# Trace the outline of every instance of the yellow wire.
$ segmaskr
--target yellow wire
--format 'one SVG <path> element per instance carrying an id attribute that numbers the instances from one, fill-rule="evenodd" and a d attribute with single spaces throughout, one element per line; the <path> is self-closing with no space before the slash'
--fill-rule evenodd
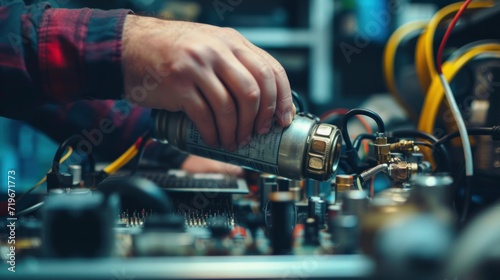
<path id="1" fill-rule="evenodd" d="M 102 170 L 108 174 L 112 174 L 119 170 L 121 168 L 136 156 L 138 152 L 136 145 L 135 144 L 135 143 L 117 159 Z"/>
<path id="2" fill-rule="evenodd" d="M 435 76 L 425 98 L 424 105 L 422 110 L 418 127 L 422 131 L 432 133 L 434 128 L 436 118 L 439 107 L 443 99 L 444 91 L 437 75 Z M 463 66 L 467 64 L 471 60 L 477 56 L 486 52 L 500 53 L 500 44 L 484 44 L 472 48 L 455 60 L 447 62 L 443 64 L 443 73 L 447 81 L 451 81 Z"/>
<path id="3" fill-rule="evenodd" d="M 384 66 L 383 64 L 387 88 L 388 86 L 389 91 L 395 100 L 406 110 L 412 120 L 417 120 L 416 114 L 405 101 L 401 96 L 401 94 L 398 90 L 396 81 L 395 80 L 395 69 L 394 69 L 396 57 L 397 50 L 402 40 L 408 35 L 418 30 L 424 30 L 427 25 L 427 21 L 415 21 L 406 24 L 397 29 L 391 36 L 388 41 L 385 48 L 384 53 Z"/>
<path id="4" fill-rule="evenodd" d="M 424 33 L 420 37 L 417 43 L 416 54 L 416 65 L 418 77 L 424 93 L 429 91 L 427 91 L 432 81 L 437 74 L 434 61 L 435 60 L 434 53 L 434 38 L 436 30 L 443 21 L 454 15 L 462 6 L 463 2 L 458 2 L 447 6 L 438 11 L 433 17 L 429 23 L 428 27 Z M 468 6 L 467 11 L 492 7 L 494 5 L 494 1 L 482 1 L 480 2 L 473 2 Z"/>

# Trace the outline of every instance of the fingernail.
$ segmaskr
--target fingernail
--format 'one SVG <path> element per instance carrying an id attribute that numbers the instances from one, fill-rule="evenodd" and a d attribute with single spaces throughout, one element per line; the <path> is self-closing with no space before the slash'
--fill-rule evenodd
<path id="1" fill-rule="evenodd" d="M 282 123 L 286 126 L 290 125 L 292 121 L 292 115 L 291 111 L 287 111 L 283 116 L 282 121 Z"/>
<path id="2" fill-rule="evenodd" d="M 269 121 L 259 130 L 258 131 L 257 133 L 261 135 L 266 134 L 269 132 L 271 125 L 271 120 Z"/>

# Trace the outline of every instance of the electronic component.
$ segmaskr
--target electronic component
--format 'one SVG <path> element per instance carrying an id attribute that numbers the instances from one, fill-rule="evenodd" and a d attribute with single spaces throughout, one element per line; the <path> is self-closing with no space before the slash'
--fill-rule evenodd
<path id="1" fill-rule="evenodd" d="M 274 255 L 290 254 L 292 250 L 292 231 L 296 222 L 293 215 L 290 215 L 290 211 L 295 207 L 293 200 L 293 195 L 289 192 L 273 192 L 270 196 L 271 209 L 270 216 L 271 221 L 270 234 L 270 240 Z"/>
<path id="2" fill-rule="evenodd" d="M 113 228 L 116 215 L 118 211 L 118 198 L 111 196 L 107 198 L 98 192 L 91 195 L 82 195 L 70 193 L 68 195 L 64 194 L 50 196 L 47 200 L 43 210 L 42 245 L 43 251 L 45 256 L 53 258 L 61 258 L 76 257 L 81 258 L 104 257 L 110 257 L 113 248 L 114 238 Z"/>

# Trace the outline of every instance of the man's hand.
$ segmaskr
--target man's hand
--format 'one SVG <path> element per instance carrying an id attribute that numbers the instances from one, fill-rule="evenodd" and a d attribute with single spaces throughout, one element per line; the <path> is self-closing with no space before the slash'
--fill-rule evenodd
<path id="1" fill-rule="evenodd" d="M 132 102 L 143 106 L 174 111 L 184 111 L 197 127 L 206 143 L 214 147 L 220 145 L 229 150 L 234 150 L 240 145 L 248 143 L 254 133 L 263 134 L 268 132 L 274 116 L 280 126 L 289 126 L 295 114 L 289 82 L 283 67 L 267 53 L 252 44 L 236 31 L 232 29 L 188 22 L 168 21 L 145 17 L 128 15 L 125 22 L 123 36 L 123 65 L 125 81 L 125 96 Z"/>
<path id="2" fill-rule="evenodd" d="M 181 169 L 187 171 L 191 173 L 219 173 L 227 175 L 231 175 L 239 177 L 244 177 L 244 171 L 241 167 L 201 157 L 193 155 L 189 155 L 181 165 Z"/>

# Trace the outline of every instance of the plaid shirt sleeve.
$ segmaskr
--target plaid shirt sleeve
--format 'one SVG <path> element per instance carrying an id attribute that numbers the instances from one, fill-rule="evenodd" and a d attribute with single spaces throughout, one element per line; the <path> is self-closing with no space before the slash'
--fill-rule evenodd
<path id="1" fill-rule="evenodd" d="M 25 6 L 22 1 L 16 1 L 0 8 L 0 115 L 21 120 L 23 115 L 46 103 L 65 103 L 82 99 L 119 99 L 123 92 L 123 79 L 121 61 L 121 39 L 123 26 L 128 10 L 114 10 L 106 11 L 90 9 L 52 9 L 47 3 Z"/>

